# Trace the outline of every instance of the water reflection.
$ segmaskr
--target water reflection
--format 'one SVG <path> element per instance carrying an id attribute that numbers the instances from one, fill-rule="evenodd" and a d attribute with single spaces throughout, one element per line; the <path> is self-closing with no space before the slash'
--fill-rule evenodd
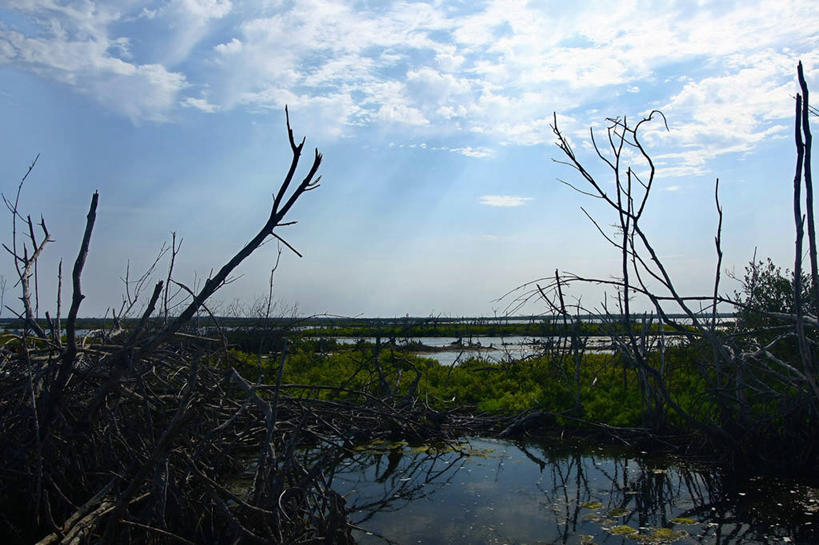
<path id="1" fill-rule="evenodd" d="M 435 544 L 489 543 L 528 544 L 624 544 L 641 543 L 720 544 L 818 543 L 819 537 L 812 520 L 819 509 L 819 493 L 805 485 L 760 479 L 731 483 L 715 471 L 660 458 L 649 458 L 634 452 L 474 439 L 451 450 L 382 443 L 363 448 L 337 470 L 333 486 L 346 496 L 352 522 L 362 529 L 355 534 L 358 543 Z"/>

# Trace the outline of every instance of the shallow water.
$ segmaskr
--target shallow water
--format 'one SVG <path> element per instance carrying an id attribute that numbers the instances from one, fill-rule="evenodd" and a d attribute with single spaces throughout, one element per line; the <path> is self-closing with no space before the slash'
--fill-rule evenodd
<path id="1" fill-rule="evenodd" d="M 352 522 L 362 529 L 353 533 L 359 543 L 431 544 L 625 544 L 649 543 L 720 544 L 819 543 L 819 491 L 803 484 L 760 478 L 731 482 L 713 468 L 686 464 L 674 459 L 650 457 L 635 451 L 477 439 L 472 439 L 453 450 L 410 446 L 404 443 L 379 443 L 363 447 L 338 469 L 332 486 L 346 497 Z"/>
<path id="2" fill-rule="evenodd" d="M 558 337 L 509 336 L 505 337 L 474 336 L 461 338 L 455 337 L 404 337 L 397 339 L 397 343 L 418 343 L 424 346 L 435 348 L 435 351 L 427 352 L 422 350 L 414 353 L 419 356 L 435 360 L 442 365 L 451 365 L 473 358 L 479 358 L 489 361 L 498 362 L 526 358 L 542 353 L 547 342 L 560 342 Z M 587 341 L 587 350 L 591 352 L 610 352 L 611 344 L 609 337 L 589 337 Z M 376 343 L 376 337 L 361 338 L 346 337 L 329 337 L 340 344 L 351 345 L 361 341 Z M 441 350 L 441 348 L 451 348 L 451 350 Z"/>

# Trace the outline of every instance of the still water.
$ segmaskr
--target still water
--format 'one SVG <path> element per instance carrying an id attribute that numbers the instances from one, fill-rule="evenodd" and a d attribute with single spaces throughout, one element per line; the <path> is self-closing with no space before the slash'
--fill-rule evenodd
<path id="1" fill-rule="evenodd" d="M 417 343 L 435 350 L 427 352 L 422 349 L 414 353 L 419 356 L 435 360 L 442 365 L 452 365 L 473 358 L 480 358 L 486 361 L 499 362 L 525 358 L 541 354 L 550 343 L 557 343 L 564 339 L 556 337 L 538 337 L 510 336 L 504 337 L 475 336 L 467 338 L 447 337 L 403 337 L 398 340 L 399 344 L 404 343 Z M 607 337 L 590 337 L 586 339 L 588 351 L 601 352 L 611 351 L 611 340 Z M 340 344 L 352 345 L 362 341 L 376 343 L 376 337 L 355 338 L 351 337 L 329 337 Z"/>
<path id="2" fill-rule="evenodd" d="M 454 446 L 438 448 L 381 442 L 364 446 L 337 468 L 332 487 L 345 495 L 352 522 L 359 528 L 353 535 L 359 544 L 453 544 L 624 544 L 654 543 L 699 544 L 819 544 L 819 490 L 797 482 L 757 478 L 729 481 L 717 469 L 620 449 L 522 443 L 487 439 L 472 439 Z"/>

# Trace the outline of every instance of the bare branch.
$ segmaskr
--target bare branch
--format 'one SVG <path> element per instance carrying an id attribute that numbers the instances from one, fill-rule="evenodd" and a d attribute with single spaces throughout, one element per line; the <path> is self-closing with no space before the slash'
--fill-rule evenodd
<path id="1" fill-rule="evenodd" d="M 81 285 L 81 274 L 87 257 L 91 236 L 96 218 L 96 212 L 99 196 L 96 190 L 92 197 L 90 208 L 87 217 L 86 226 L 81 244 L 72 273 L 73 290 L 72 301 L 67 318 L 66 326 L 67 348 L 64 354 L 61 375 L 65 375 L 73 362 L 77 352 L 75 334 L 77 316 L 81 302 L 86 297 L 82 294 Z"/>
<path id="2" fill-rule="evenodd" d="M 804 138 L 804 176 L 806 200 L 806 207 L 809 247 L 809 257 L 811 265 L 811 277 L 813 293 L 813 312 L 819 312 L 819 263 L 817 263 L 817 245 L 815 227 L 812 179 L 811 158 L 812 137 L 809 117 L 810 111 L 808 86 L 805 80 L 801 60 L 797 66 L 798 79 L 802 94 L 801 128 Z"/>

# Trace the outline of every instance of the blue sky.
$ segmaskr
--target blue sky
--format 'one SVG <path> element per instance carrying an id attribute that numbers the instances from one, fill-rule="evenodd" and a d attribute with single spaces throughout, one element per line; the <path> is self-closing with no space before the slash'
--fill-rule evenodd
<path id="1" fill-rule="evenodd" d="M 324 153 L 322 188 L 304 196 L 291 213 L 299 223 L 280 232 L 305 256 L 301 259 L 285 250 L 275 283 L 281 307 L 297 305 L 300 312 L 351 315 L 491 315 L 507 305 L 495 299 L 519 284 L 562 270 L 606 278 L 616 274 L 617 258 L 579 209 L 587 206 L 607 227 L 615 218 L 556 180 L 576 181 L 570 170 L 551 160 L 560 157 L 549 126 L 553 113 L 581 156 L 593 166 L 587 128 L 603 129 L 607 117 L 626 116 L 634 121 L 654 108 L 665 112 L 670 131 L 653 122 L 644 139 L 659 168 L 645 222 L 659 252 L 686 293 L 709 293 L 714 269 L 714 179 L 719 176 L 724 210 L 725 268 L 739 273 L 754 253 L 792 264 L 793 235 L 790 194 L 793 175 L 792 117 L 796 61 L 803 60 L 809 84 L 819 93 L 819 12 L 812 1 L 708 2 L 391 2 L 186 0 L 178 2 L 120 2 L 20 0 L 0 6 L 0 189 L 9 197 L 37 153 L 41 156 L 23 191 L 23 209 L 34 217 L 44 216 L 53 236 L 39 267 L 41 310 L 54 309 L 56 262 L 73 263 L 92 191 L 100 190 L 98 219 L 84 279 L 83 315 L 101 315 L 122 301 L 125 266 L 143 272 L 174 230 L 184 240 L 175 278 L 193 286 L 240 247 L 268 216 L 271 196 L 290 162 L 282 109 L 289 104 L 294 131 Z M 227 311 L 235 300 L 247 306 L 264 294 L 277 249 L 271 242 L 240 267 L 236 280 L 217 295 L 215 311 Z M 10 259 L 4 258 L 5 304 L 15 306 L 15 278 Z M 580 287 L 571 294 L 591 306 L 600 293 Z"/>

